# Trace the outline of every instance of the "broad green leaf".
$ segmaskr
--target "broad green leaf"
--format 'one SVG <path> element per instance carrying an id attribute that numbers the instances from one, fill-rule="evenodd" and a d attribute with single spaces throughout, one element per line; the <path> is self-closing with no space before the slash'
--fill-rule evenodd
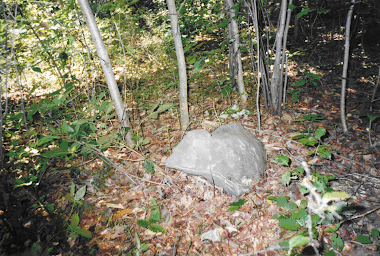
<path id="1" fill-rule="evenodd" d="M 332 246 L 335 250 L 340 251 L 342 250 L 344 245 L 343 241 L 340 236 L 336 233 L 335 232 L 331 238 L 332 244 Z"/>
<path id="2" fill-rule="evenodd" d="M 332 225 L 326 228 L 325 231 L 326 232 L 331 232 L 331 233 L 335 232 L 340 228 L 341 224 L 342 223 L 337 223 L 339 224 Z"/>
<path id="3" fill-rule="evenodd" d="M 284 206 L 288 205 L 288 200 L 291 198 L 287 197 L 277 197 L 276 202 L 279 207 L 286 207 Z"/>
<path id="4" fill-rule="evenodd" d="M 84 228 L 80 227 L 78 227 L 80 228 L 76 230 L 76 233 L 84 237 L 88 238 L 92 238 L 92 233 L 88 230 Z"/>
<path id="5" fill-rule="evenodd" d="M 46 136 L 42 136 L 38 141 L 37 146 L 40 146 L 44 144 L 49 142 L 51 144 L 55 139 L 59 139 L 61 137 L 57 136 L 47 135 Z"/>
<path id="6" fill-rule="evenodd" d="M 276 158 L 277 161 L 281 164 L 285 166 L 289 166 L 290 160 L 287 156 L 279 155 L 277 155 Z"/>
<path id="7" fill-rule="evenodd" d="M 290 230 L 296 231 L 297 230 L 300 228 L 299 223 L 298 225 L 297 220 L 293 219 L 279 219 L 280 226 L 285 229 Z"/>
<path id="8" fill-rule="evenodd" d="M 289 240 L 289 247 L 291 248 L 300 247 L 304 246 L 308 244 L 310 240 L 309 236 L 305 236 L 300 234 L 293 237 Z"/>
<path id="9" fill-rule="evenodd" d="M 64 156 L 68 155 L 70 153 L 66 150 L 62 150 L 61 148 L 55 148 L 57 149 L 53 149 L 49 151 L 45 152 L 42 154 L 40 155 L 47 158 L 53 158 L 57 157 Z"/>
<path id="10" fill-rule="evenodd" d="M 230 22 L 229 18 L 227 17 L 223 19 L 221 25 L 222 28 L 225 28 Z"/>
<path id="11" fill-rule="evenodd" d="M 68 151 L 68 147 L 69 149 L 68 144 L 69 142 L 66 140 L 64 139 L 63 138 L 60 146 L 62 150 L 67 151 Z"/>
<path id="12" fill-rule="evenodd" d="M 293 170 L 297 175 L 303 175 L 304 173 L 304 169 L 302 167 L 298 166 L 297 168 Z"/>
<path id="13" fill-rule="evenodd" d="M 302 86 L 308 82 L 304 80 L 300 80 L 298 81 L 294 84 L 294 87 L 298 87 Z"/>
<path id="14" fill-rule="evenodd" d="M 378 116 L 367 115 L 370 119 L 372 123 L 376 118 L 377 120 Z"/>
<path id="15" fill-rule="evenodd" d="M 319 138 L 320 138 L 326 134 L 326 129 L 323 127 L 319 127 L 321 128 L 318 128 L 315 132 L 316 137 Z"/>
<path id="16" fill-rule="evenodd" d="M 76 227 L 78 226 L 80 221 L 79 216 L 79 215 L 75 213 L 75 214 L 72 215 L 71 220 L 71 226 Z"/>
<path id="17" fill-rule="evenodd" d="M 86 192 L 86 185 L 84 185 L 79 189 L 78 190 L 75 195 L 74 198 L 76 201 L 81 200 L 84 196 Z"/>
<path id="18" fill-rule="evenodd" d="M 331 159 L 332 155 L 330 151 L 326 150 L 325 147 L 319 147 L 317 151 L 318 155 L 326 159 Z"/>
<path id="19" fill-rule="evenodd" d="M 165 229 L 161 226 L 156 224 L 152 224 L 148 227 L 151 231 L 156 232 L 158 232 L 165 233 Z"/>
<path id="20" fill-rule="evenodd" d="M 41 69 L 38 67 L 33 67 L 32 69 L 33 71 L 41 73 Z"/>
<path id="21" fill-rule="evenodd" d="M 247 200 L 246 199 L 242 199 L 237 202 L 234 202 L 228 205 L 231 207 L 227 210 L 230 211 L 234 211 L 239 210 L 241 206 L 245 204 Z"/>
<path id="22" fill-rule="evenodd" d="M 144 227 L 148 228 L 147 227 L 151 224 L 146 220 L 139 219 L 136 221 L 137 225 Z"/>
<path id="23" fill-rule="evenodd" d="M 157 209 L 153 211 L 152 212 L 149 218 L 149 222 L 151 223 L 155 223 L 159 221 L 160 221 L 161 217 L 161 213 L 160 213 L 159 209 Z"/>
<path id="24" fill-rule="evenodd" d="M 301 18 L 302 16 L 306 15 L 310 12 L 315 11 L 312 9 L 303 9 L 302 11 L 297 14 L 297 19 Z"/>
<path id="25" fill-rule="evenodd" d="M 140 250 L 144 252 L 148 250 L 150 248 L 151 244 L 148 244 L 144 243 L 140 246 Z"/>
<path id="26" fill-rule="evenodd" d="M 297 135 L 293 137 L 292 136 L 292 140 L 298 140 L 306 137 L 308 136 L 304 134 L 300 134 L 298 135 Z"/>
<path id="27" fill-rule="evenodd" d="M 100 111 L 104 110 L 107 106 L 108 104 L 108 102 L 103 102 L 97 109 Z"/>
<path id="28" fill-rule="evenodd" d="M 371 229 L 371 234 L 374 239 L 379 239 L 380 238 L 380 234 L 379 230 L 378 230 L 374 228 Z"/>
<path id="29" fill-rule="evenodd" d="M 202 68 L 205 62 L 202 58 L 201 60 L 196 61 L 194 65 L 194 69 L 197 70 L 203 69 Z"/>
<path id="30" fill-rule="evenodd" d="M 175 104 L 167 103 L 169 104 L 164 104 L 160 106 L 159 107 L 156 112 L 159 113 L 165 112 L 167 110 L 173 107 L 174 105 Z"/>
<path id="31" fill-rule="evenodd" d="M 368 236 L 360 235 L 359 234 L 356 238 L 360 243 L 365 244 L 371 244 L 372 242 Z"/>
<path id="32" fill-rule="evenodd" d="M 319 143 L 314 137 L 309 136 L 308 138 L 304 138 L 299 140 L 301 143 L 307 146 L 313 146 Z"/>

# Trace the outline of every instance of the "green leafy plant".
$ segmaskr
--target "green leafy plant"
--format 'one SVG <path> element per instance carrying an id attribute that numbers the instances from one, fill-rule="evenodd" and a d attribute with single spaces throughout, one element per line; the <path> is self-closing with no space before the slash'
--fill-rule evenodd
<path id="1" fill-rule="evenodd" d="M 146 159 L 143 164 L 143 166 L 147 172 L 153 174 L 155 173 L 154 164 L 152 161 L 153 160 L 150 160 Z"/>
<path id="2" fill-rule="evenodd" d="M 291 94 L 293 103 L 294 103 L 298 102 L 301 95 L 301 94 L 304 90 L 301 89 L 301 87 L 303 87 L 306 85 L 310 84 L 314 86 L 317 86 L 317 81 L 321 79 L 320 78 L 318 75 L 312 74 L 308 72 L 305 72 L 304 77 L 305 75 L 305 79 L 301 79 L 296 82 L 293 86 L 294 88 L 290 90 L 289 89 L 289 94 Z"/>
<path id="3" fill-rule="evenodd" d="M 153 197 L 150 198 L 152 206 L 150 207 L 151 209 L 151 213 L 148 220 L 138 219 L 136 222 L 139 226 L 147 228 L 152 231 L 155 232 L 160 232 L 165 233 L 165 231 L 163 227 L 157 224 L 155 224 L 161 220 L 161 213 L 159 208 L 160 208 L 158 204 Z"/>
<path id="4" fill-rule="evenodd" d="M 297 140 L 306 146 L 315 148 L 315 150 L 309 151 L 308 155 L 318 155 L 326 159 L 331 159 L 332 157 L 332 152 L 335 150 L 331 146 L 323 144 L 322 139 L 326 134 L 327 132 L 325 128 L 321 127 L 314 131 L 313 130 L 309 130 L 302 132 L 302 134 L 294 136 L 292 139 Z"/>
<path id="5" fill-rule="evenodd" d="M 230 211 L 235 211 L 240 209 L 240 207 L 244 205 L 247 201 L 246 199 L 242 199 L 237 202 L 234 202 L 228 205 L 231 207 L 227 210 Z"/>
<path id="6" fill-rule="evenodd" d="M 283 176 L 281 181 L 284 185 L 288 185 L 294 180 L 301 180 L 299 188 L 302 194 L 307 195 L 307 199 L 299 201 L 297 203 L 289 201 L 290 197 L 276 197 L 272 196 L 267 199 L 276 201 L 280 211 L 272 217 L 276 218 L 283 229 L 294 231 L 297 233 L 289 240 L 281 243 L 282 246 L 289 246 L 291 252 L 295 248 L 304 246 L 310 243 L 310 239 L 316 239 L 318 235 L 316 227 L 322 225 L 330 225 L 330 227 L 325 229 L 325 232 L 335 233 L 332 239 L 334 249 L 340 252 L 343 248 L 343 243 L 341 239 L 335 232 L 339 229 L 340 225 L 331 226 L 337 219 L 341 220 L 340 214 L 344 214 L 343 209 L 348 204 L 343 201 L 349 198 L 348 193 L 336 191 L 329 187 L 329 182 L 335 178 L 333 175 L 329 174 L 324 175 L 318 172 L 311 172 L 304 161 L 302 167 L 298 167 L 292 171 L 287 171 Z M 289 166 L 290 160 L 287 156 L 277 156 L 277 160 L 284 166 Z"/>
<path id="7" fill-rule="evenodd" d="M 71 236 L 75 238 L 79 235 L 83 236 L 87 238 L 92 238 L 92 235 L 90 231 L 86 229 L 79 226 L 80 220 L 79 214 L 80 208 L 85 204 L 81 201 L 85 195 L 86 191 L 86 185 L 83 186 L 76 190 L 76 185 L 72 182 L 71 181 L 70 193 L 66 194 L 64 199 L 72 204 L 70 215 L 70 221 L 67 222 L 67 226 L 70 231 Z"/>
<path id="8" fill-rule="evenodd" d="M 135 238 L 136 246 L 133 250 L 133 254 L 136 255 L 140 255 L 147 251 L 151 245 L 152 244 L 142 243 L 137 232 L 135 232 Z"/>

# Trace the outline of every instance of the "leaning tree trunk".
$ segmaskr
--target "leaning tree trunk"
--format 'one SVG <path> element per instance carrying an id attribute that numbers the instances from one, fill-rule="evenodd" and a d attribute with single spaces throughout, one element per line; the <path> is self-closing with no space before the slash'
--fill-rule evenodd
<path id="1" fill-rule="evenodd" d="M 90 6 L 87 0 L 78 0 L 80 6 L 83 14 L 86 18 L 87 23 L 97 52 L 110 93 L 120 122 L 122 127 L 126 128 L 130 128 L 129 118 L 128 117 L 123 106 L 119 91 L 114 75 L 108 53 L 103 41 L 95 20 Z M 128 130 L 125 137 L 126 142 L 130 145 L 134 142 L 131 139 L 131 132 L 132 131 Z"/>
<path id="2" fill-rule="evenodd" d="M 179 85 L 180 93 L 179 97 L 180 111 L 181 129 L 184 130 L 186 129 L 189 123 L 189 119 L 187 97 L 187 83 L 186 66 L 183 48 L 180 31 L 178 23 L 178 14 L 177 14 L 174 0 L 167 0 L 167 4 L 168 6 L 171 23 L 172 33 L 174 41 L 178 65 L 179 79 Z"/>
<path id="3" fill-rule="evenodd" d="M 351 0 L 351 5 L 348 12 L 346 24 L 345 37 L 345 45 L 344 60 L 342 78 L 341 96 L 340 101 L 340 112 L 342 128 L 344 133 L 346 133 L 348 129 L 347 128 L 345 109 L 346 84 L 347 82 L 347 72 L 349 59 L 350 47 L 350 32 L 351 22 L 355 1 L 356 0 Z"/>
<path id="4" fill-rule="evenodd" d="M 232 30 L 228 33 L 230 37 L 229 39 L 231 43 L 232 40 L 233 48 L 233 54 L 230 53 L 230 58 L 233 58 L 233 61 L 230 60 L 230 63 L 233 62 L 235 66 L 231 67 L 230 65 L 230 70 L 232 67 L 234 71 L 234 76 L 237 75 L 236 84 L 237 82 L 238 91 L 239 91 L 242 102 L 245 103 L 246 101 L 246 94 L 243 79 L 242 65 L 241 58 L 240 44 L 239 39 L 238 26 L 235 15 L 235 11 L 233 8 L 234 5 L 233 0 L 225 0 L 225 3 L 226 9 L 229 14 L 231 20 L 229 25 L 227 29 Z"/>

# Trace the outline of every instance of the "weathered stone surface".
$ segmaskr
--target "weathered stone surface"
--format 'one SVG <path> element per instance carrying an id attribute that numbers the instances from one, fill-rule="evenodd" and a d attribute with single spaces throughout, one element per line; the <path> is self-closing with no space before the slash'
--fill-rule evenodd
<path id="1" fill-rule="evenodd" d="M 205 130 L 195 130 L 188 132 L 181 142 L 174 148 L 173 153 L 166 161 L 166 166 L 170 168 L 175 168 L 191 175 L 201 176 L 218 186 L 223 188 L 225 192 L 237 197 L 248 191 L 251 187 L 244 182 L 248 179 L 256 178 L 262 175 L 266 169 L 266 154 L 265 149 L 262 143 L 240 124 L 234 123 L 221 126 L 211 134 Z"/>

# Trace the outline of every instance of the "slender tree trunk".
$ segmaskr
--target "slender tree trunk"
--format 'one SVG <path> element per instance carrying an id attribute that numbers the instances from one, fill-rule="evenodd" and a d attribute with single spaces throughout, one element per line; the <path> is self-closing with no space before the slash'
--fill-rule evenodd
<path id="1" fill-rule="evenodd" d="M 80 6 L 83 14 L 86 18 L 87 23 L 101 64 L 103 71 L 112 99 L 114 103 L 117 114 L 122 127 L 129 128 L 130 126 L 129 119 L 126 114 L 125 110 L 123 106 L 119 91 L 114 75 L 109 57 L 108 52 L 105 46 L 95 20 L 90 6 L 87 0 L 77 0 Z M 131 131 L 128 129 L 125 139 L 130 146 L 133 142 L 131 139 Z"/>
<path id="2" fill-rule="evenodd" d="M 232 26 L 230 22 L 227 27 L 228 29 L 228 36 L 229 44 L 228 42 L 229 52 L 229 69 L 231 78 L 232 86 L 236 86 L 237 88 L 236 82 L 236 78 L 235 80 L 236 75 L 235 70 L 236 68 L 234 58 L 234 47 L 232 42 L 230 42 L 231 38 L 233 38 L 232 33 Z"/>
<path id="3" fill-rule="evenodd" d="M 271 106 L 274 111 L 279 114 L 281 111 L 281 90 L 282 84 L 283 68 L 281 64 L 282 48 L 283 41 L 285 28 L 286 13 L 287 7 L 287 0 L 282 0 L 281 9 L 279 29 L 276 35 L 276 39 L 275 58 L 270 88 L 271 92 Z"/>
<path id="4" fill-rule="evenodd" d="M 167 0 L 167 4 L 168 6 L 171 23 L 172 33 L 174 41 L 177 59 L 178 64 L 179 80 L 179 87 L 180 93 L 179 97 L 180 111 L 180 115 L 181 129 L 184 130 L 186 129 L 189 123 L 188 105 L 187 98 L 187 81 L 186 66 L 183 48 L 180 31 L 178 21 L 178 15 L 176 11 L 176 8 L 174 0 Z"/>
<path id="5" fill-rule="evenodd" d="M 234 5 L 233 0 L 225 0 L 225 3 L 226 9 L 229 14 L 231 19 L 230 24 L 228 28 L 231 29 L 231 34 L 229 31 L 229 36 L 233 36 L 229 40 L 232 41 L 234 54 L 233 52 L 234 60 L 234 75 L 237 74 L 237 79 L 236 79 L 238 90 L 239 91 L 242 102 L 245 103 L 246 101 L 246 96 L 244 84 L 243 79 L 243 75 L 241 57 L 240 44 L 239 39 L 238 26 L 237 22 L 234 17 L 235 17 L 235 11 L 233 8 Z"/>
<path id="6" fill-rule="evenodd" d="M 348 12 L 346 24 L 345 37 L 345 45 L 344 60 L 342 76 L 341 98 L 340 99 L 340 113 L 342 128 L 344 133 L 346 133 L 348 129 L 347 128 L 345 109 L 346 86 L 347 82 L 347 74 L 349 58 L 350 48 L 350 32 L 351 22 L 355 1 L 356 0 L 351 0 L 351 5 Z"/>

